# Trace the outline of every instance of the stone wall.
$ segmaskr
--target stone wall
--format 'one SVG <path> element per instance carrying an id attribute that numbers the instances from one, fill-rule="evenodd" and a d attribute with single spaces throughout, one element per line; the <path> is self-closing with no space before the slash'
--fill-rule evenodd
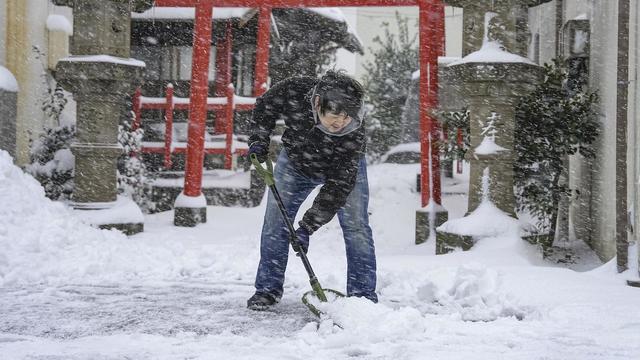
<path id="1" fill-rule="evenodd" d="M 0 149 L 7 151 L 14 159 L 16 155 L 16 124 L 17 102 L 17 92 L 9 91 L 0 88 Z"/>

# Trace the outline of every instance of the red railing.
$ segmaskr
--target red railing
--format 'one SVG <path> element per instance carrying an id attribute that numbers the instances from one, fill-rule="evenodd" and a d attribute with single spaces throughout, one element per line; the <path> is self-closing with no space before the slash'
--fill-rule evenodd
<path id="1" fill-rule="evenodd" d="M 143 97 L 139 87 L 136 91 L 133 98 L 133 109 L 135 117 L 133 126 L 134 130 L 141 126 L 142 110 L 163 110 L 165 122 L 164 143 L 143 142 L 141 153 L 164 153 L 164 168 L 169 170 L 172 166 L 171 154 L 186 153 L 187 142 L 173 142 L 173 115 L 175 110 L 189 110 L 190 99 L 175 97 L 172 83 L 168 84 L 166 90 L 164 98 Z M 233 127 L 234 111 L 245 111 L 252 110 L 255 104 L 255 98 L 235 96 L 233 84 L 228 84 L 225 97 L 211 97 L 207 99 L 207 111 L 214 111 L 219 112 L 215 122 L 222 121 L 222 126 L 216 123 L 215 129 L 224 129 L 224 142 L 217 141 L 205 142 L 204 154 L 224 154 L 224 169 L 231 169 L 233 154 L 244 155 L 248 150 L 247 143 L 234 140 Z"/>

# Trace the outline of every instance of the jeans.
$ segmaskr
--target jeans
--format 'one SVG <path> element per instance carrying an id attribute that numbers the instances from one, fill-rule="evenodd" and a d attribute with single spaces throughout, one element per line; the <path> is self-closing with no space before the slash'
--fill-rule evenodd
<path id="1" fill-rule="evenodd" d="M 365 157 L 360 160 L 356 184 L 345 204 L 337 214 L 344 236 L 347 260 L 347 295 L 365 297 L 377 303 L 376 286 L 376 267 L 375 250 L 368 215 L 369 192 Z M 272 193 L 269 191 L 261 238 L 261 256 L 255 283 L 256 292 L 269 294 L 278 299 L 282 297 L 285 274 L 289 251 L 289 231 Z M 274 172 L 275 183 L 289 217 L 293 221 L 301 205 L 316 186 L 323 184 L 323 180 L 310 178 L 295 169 L 283 149 L 278 158 Z"/>

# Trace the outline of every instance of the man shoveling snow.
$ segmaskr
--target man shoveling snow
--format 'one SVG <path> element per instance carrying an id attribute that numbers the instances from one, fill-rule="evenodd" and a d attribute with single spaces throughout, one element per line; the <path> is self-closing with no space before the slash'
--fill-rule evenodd
<path id="1" fill-rule="evenodd" d="M 365 156 L 365 137 L 363 124 L 363 88 L 357 81 L 341 72 L 329 71 L 319 79 L 304 77 L 294 77 L 278 83 L 257 100 L 252 119 L 249 154 L 261 162 L 268 161 L 268 152 L 271 133 L 277 120 L 284 119 L 286 128 L 282 137 L 284 147 L 278 156 L 274 176 L 282 198 L 269 194 L 261 238 L 261 257 L 255 282 L 256 292 L 247 302 L 248 309 L 263 310 L 277 303 L 283 295 L 283 287 L 289 247 L 288 236 L 290 231 L 278 207 L 282 205 L 288 218 L 294 218 L 301 205 L 316 186 L 323 185 L 312 206 L 304 215 L 295 234 L 302 252 L 307 253 L 310 235 L 327 223 L 337 214 L 344 236 L 348 263 L 347 278 L 347 295 L 361 297 L 377 302 L 376 288 L 376 263 L 374 245 L 368 215 L 369 192 Z M 292 241 L 295 250 L 296 241 Z"/>

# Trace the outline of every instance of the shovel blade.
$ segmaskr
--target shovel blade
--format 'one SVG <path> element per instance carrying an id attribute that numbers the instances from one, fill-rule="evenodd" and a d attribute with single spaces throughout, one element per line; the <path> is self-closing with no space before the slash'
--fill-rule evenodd
<path id="1" fill-rule="evenodd" d="M 326 297 L 326 301 L 323 301 L 320 299 L 315 291 L 310 291 L 305 293 L 302 298 L 302 301 L 305 305 L 315 316 L 320 317 L 324 313 L 317 306 L 322 302 L 332 302 L 338 298 L 345 297 L 344 293 L 331 289 L 322 289 Z"/>

